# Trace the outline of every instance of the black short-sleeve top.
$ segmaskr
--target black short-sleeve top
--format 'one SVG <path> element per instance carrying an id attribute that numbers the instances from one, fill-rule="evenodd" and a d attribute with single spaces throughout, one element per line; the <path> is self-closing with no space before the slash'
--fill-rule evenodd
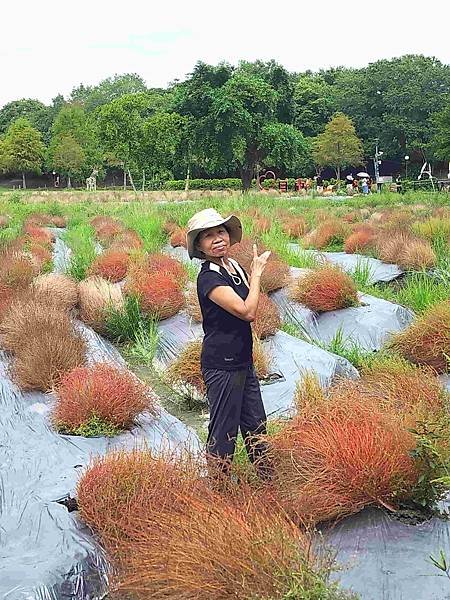
<path id="1" fill-rule="evenodd" d="M 239 318 L 224 309 L 208 298 L 208 294 L 217 286 L 230 286 L 243 300 L 247 298 L 249 291 L 247 274 L 237 262 L 232 261 L 241 283 L 236 283 L 224 267 L 206 260 L 203 264 L 197 279 L 197 292 L 203 320 L 204 337 L 201 356 L 201 369 L 239 370 L 251 366 L 253 362 L 252 351 L 252 335 L 250 323 Z"/>

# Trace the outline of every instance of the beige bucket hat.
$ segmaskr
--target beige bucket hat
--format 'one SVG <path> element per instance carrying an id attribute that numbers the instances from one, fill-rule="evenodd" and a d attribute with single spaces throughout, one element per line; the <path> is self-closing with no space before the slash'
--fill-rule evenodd
<path id="1" fill-rule="evenodd" d="M 203 254 L 195 248 L 195 240 L 199 233 L 207 229 L 221 225 L 225 225 L 230 237 L 230 245 L 240 242 L 242 238 L 242 226 L 241 222 L 236 216 L 232 215 L 224 219 L 215 209 L 210 208 L 200 211 L 192 216 L 188 223 L 188 230 L 186 236 L 188 254 L 191 259 L 195 257 L 200 258 L 204 258 Z"/>

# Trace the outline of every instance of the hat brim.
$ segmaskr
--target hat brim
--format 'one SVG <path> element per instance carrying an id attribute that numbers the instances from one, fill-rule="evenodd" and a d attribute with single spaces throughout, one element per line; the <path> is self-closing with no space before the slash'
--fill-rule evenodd
<path id="1" fill-rule="evenodd" d="M 186 234 L 187 249 L 190 259 L 197 258 L 203 259 L 205 258 L 204 254 L 199 251 L 195 248 L 195 240 L 200 233 L 208 229 L 222 225 L 225 225 L 229 233 L 230 239 L 230 246 L 241 241 L 242 237 L 242 224 L 238 217 L 232 215 L 219 221 L 204 227 L 191 230 Z"/>

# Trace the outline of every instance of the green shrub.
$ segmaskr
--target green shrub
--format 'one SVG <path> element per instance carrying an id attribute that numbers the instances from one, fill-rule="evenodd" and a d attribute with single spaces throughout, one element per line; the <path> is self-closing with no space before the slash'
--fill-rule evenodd
<path id="1" fill-rule="evenodd" d="M 241 180 L 236 178 L 228 178 L 224 179 L 191 179 L 189 182 L 189 189 L 194 190 L 221 190 L 225 189 L 236 190 L 242 190 L 242 185 Z M 169 180 L 164 183 L 164 190 L 176 190 L 181 191 L 185 189 L 185 180 Z"/>

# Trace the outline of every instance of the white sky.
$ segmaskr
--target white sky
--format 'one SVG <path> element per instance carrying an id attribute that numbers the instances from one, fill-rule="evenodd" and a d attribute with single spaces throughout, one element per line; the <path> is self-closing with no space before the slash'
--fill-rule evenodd
<path id="1" fill-rule="evenodd" d="M 445 63 L 450 63 L 450 1 L 439 0 L 417 3 L 406 0 L 377 0 L 370 2 L 351 0 L 332 1 L 278 0 L 267 1 L 231 0 L 220 2 L 197 0 L 142 1 L 128 0 L 121 2 L 98 0 L 70 2 L 66 0 L 3 1 L 0 11 L 1 26 L 0 43 L 0 106 L 11 100 L 25 97 L 38 99 L 46 103 L 59 93 L 67 96 L 78 83 L 93 84 L 116 73 L 136 72 L 144 78 L 149 86 L 164 86 L 175 78 L 184 79 L 198 59 L 213 64 L 224 59 L 236 65 L 239 60 L 274 59 L 291 71 L 314 70 L 331 66 L 362 66 L 382 58 L 390 58 L 408 53 L 419 53 L 436 57 Z"/>

